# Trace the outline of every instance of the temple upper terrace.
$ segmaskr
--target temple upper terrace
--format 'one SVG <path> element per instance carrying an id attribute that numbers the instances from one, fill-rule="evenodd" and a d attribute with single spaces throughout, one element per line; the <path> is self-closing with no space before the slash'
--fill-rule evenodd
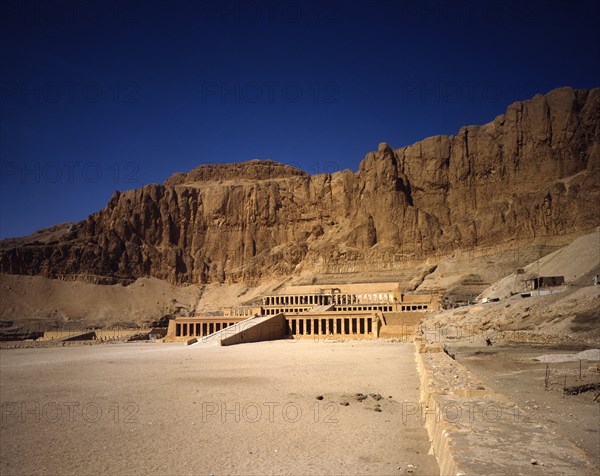
<path id="1" fill-rule="evenodd" d="M 369 285 L 348 285 L 343 287 L 317 288 L 313 286 L 295 286 L 288 288 L 285 293 L 267 295 L 253 305 L 229 307 L 222 308 L 224 316 L 248 317 L 262 315 L 274 315 L 280 312 L 287 313 L 294 313 L 313 312 L 317 310 L 347 312 L 367 312 L 371 311 L 390 312 L 425 312 L 438 309 L 438 296 L 429 294 L 407 295 L 396 289 L 390 289 L 389 285 L 384 289 L 378 289 L 378 285 L 374 285 L 372 290 L 365 290 Z"/>

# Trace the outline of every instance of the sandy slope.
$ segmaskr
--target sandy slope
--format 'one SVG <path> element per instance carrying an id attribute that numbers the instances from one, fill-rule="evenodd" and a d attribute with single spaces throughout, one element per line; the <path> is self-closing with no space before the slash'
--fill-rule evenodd
<path id="1" fill-rule="evenodd" d="M 482 293 L 480 297 L 498 297 L 503 298 L 509 296 L 511 291 L 517 291 L 522 290 L 521 281 L 538 275 L 545 276 L 564 276 L 567 284 L 575 283 L 586 276 L 587 280 L 578 284 L 590 285 L 592 276 L 600 272 L 600 227 L 595 232 L 582 236 L 566 246 L 531 263 L 524 267 L 524 272 L 521 276 L 512 273 L 489 287 Z"/>
<path id="2" fill-rule="evenodd" d="M 472 341 L 482 343 L 487 336 L 494 341 L 545 343 L 578 342 L 592 344 L 600 341 L 600 330 L 598 309 L 600 309 L 600 286 L 570 287 L 563 292 L 539 297 L 535 295 L 525 299 L 518 295 L 498 302 L 479 305 L 467 306 L 441 312 L 426 319 L 423 323 L 423 327 L 428 332 L 438 334 L 444 339 L 468 338 Z"/>
<path id="3" fill-rule="evenodd" d="M 95 285 L 86 283 L 52 280 L 36 276 L 20 276 L 0 274 L 0 320 L 11 321 L 16 325 L 24 324 L 46 328 L 53 326 L 70 325 L 106 326 L 147 323 L 174 312 L 181 306 L 185 309 L 194 308 L 199 295 L 199 288 L 195 286 L 178 287 L 154 278 L 143 278 L 128 286 L 116 285 Z"/>

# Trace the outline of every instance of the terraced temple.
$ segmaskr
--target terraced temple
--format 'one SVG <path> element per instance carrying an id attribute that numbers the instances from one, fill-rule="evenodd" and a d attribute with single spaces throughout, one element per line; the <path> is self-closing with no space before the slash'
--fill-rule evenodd
<path id="1" fill-rule="evenodd" d="M 241 332 L 248 326 L 253 325 L 253 319 L 262 316 L 275 316 L 281 314 L 285 317 L 285 329 L 284 336 L 290 338 L 301 338 L 309 336 L 342 336 L 346 338 L 371 338 L 401 336 L 412 333 L 424 314 L 439 309 L 439 296 L 426 294 L 410 295 L 401 293 L 397 283 L 382 283 L 380 284 L 356 284 L 322 288 L 315 286 L 291 286 L 281 293 L 264 296 L 259 304 L 237 307 L 227 307 L 222 310 L 220 315 L 175 318 L 170 321 L 166 341 L 186 340 L 193 337 L 205 337 L 235 326 L 232 332 Z M 273 336 L 267 332 L 262 340 L 270 340 Z"/>

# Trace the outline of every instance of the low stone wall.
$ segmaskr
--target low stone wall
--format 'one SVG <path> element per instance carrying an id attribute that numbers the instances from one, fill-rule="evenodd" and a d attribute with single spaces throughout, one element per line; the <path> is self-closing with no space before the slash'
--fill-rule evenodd
<path id="1" fill-rule="evenodd" d="M 379 333 L 379 337 L 386 338 L 392 338 L 396 337 L 403 338 L 407 338 L 412 336 L 419 331 L 422 319 L 428 315 L 422 312 L 392 312 L 390 313 L 383 313 L 382 325 Z"/>
<path id="2" fill-rule="evenodd" d="M 48 331 L 44 332 L 44 336 L 37 340 L 40 342 L 59 340 L 89 339 L 104 340 L 120 340 L 139 333 L 147 333 L 152 330 L 149 328 L 127 328 L 125 329 L 98 329 L 94 330 L 76 329 L 67 329 L 52 331 Z"/>
<path id="3" fill-rule="evenodd" d="M 597 471 L 585 453 L 568 440 L 556 434 L 529 416 L 506 397 L 489 389 L 468 370 L 445 353 L 439 344 L 428 344 L 418 338 L 415 342 L 416 348 L 416 359 L 421 381 L 421 400 L 419 404 L 405 407 L 405 418 L 420 417 L 426 426 L 442 475 L 473 475 L 477 474 L 530 475 L 568 474 L 595 475 Z"/>

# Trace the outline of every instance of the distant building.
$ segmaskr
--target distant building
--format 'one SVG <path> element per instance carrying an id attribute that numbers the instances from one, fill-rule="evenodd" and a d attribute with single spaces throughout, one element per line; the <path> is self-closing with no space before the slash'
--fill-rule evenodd
<path id="1" fill-rule="evenodd" d="M 554 287 L 563 285 L 565 281 L 563 276 L 540 276 L 525 280 L 525 286 L 527 290 L 534 290 L 542 288 Z"/>

